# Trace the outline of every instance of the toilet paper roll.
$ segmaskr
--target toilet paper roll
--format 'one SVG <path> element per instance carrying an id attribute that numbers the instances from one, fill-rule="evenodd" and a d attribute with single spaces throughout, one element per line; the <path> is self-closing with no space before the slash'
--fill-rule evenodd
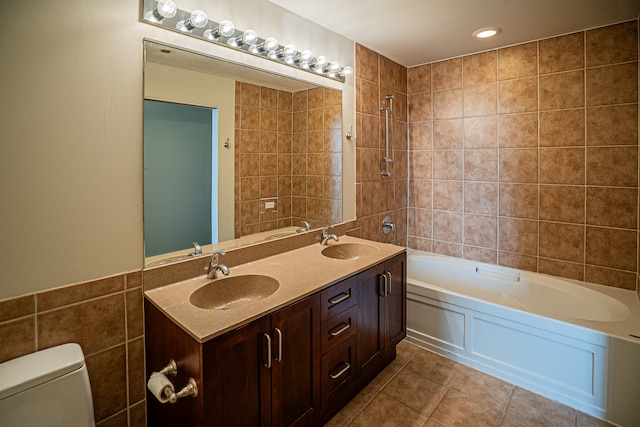
<path id="1" fill-rule="evenodd" d="M 157 372 L 153 372 L 150 377 L 147 384 L 148 388 L 155 397 L 162 403 L 170 402 L 169 395 L 174 391 L 174 387 L 170 380 L 163 374 Z"/>

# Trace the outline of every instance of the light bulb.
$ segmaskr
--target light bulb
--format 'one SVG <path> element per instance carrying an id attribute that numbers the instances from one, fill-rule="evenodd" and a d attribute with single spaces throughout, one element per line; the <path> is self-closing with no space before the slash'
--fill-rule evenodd
<path id="1" fill-rule="evenodd" d="M 175 3 L 171 0 L 159 0 L 156 5 L 156 9 L 149 11 L 145 14 L 145 19 L 149 21 L 160 23 L 166 18 L 172 18 L 176 15 L 177 11 L 177 7 Z"/>
<path id="2" fill-rule="evenodd" d="M 269 37 L 264 41 L 263 45 L 263 49 L 267 51 L 268 52 L 273 52 L 277 50 L 279 45 L 278 40 L 273 37 Z"/>
<path id="3" fill-rule="evenodd" d="M 341 75 L 345 77 L 350 77 L 353 75 L 354 71 L 352 67 L 351 66 L 347 66 L 343 68 L 341 72 Z"/>
<path id="4" fill-rule="evenodd" d="M 208 18 L 205 12 L 201 10 L 194 10 L 191 14 L 189 20 L 195 28 L 201 28 L 205 27 L 208 22 Z"/>
<path id="5" fill-rule="evenodd" d="M 257 42 L 258 38 L 257 32 L 251 29 L 246 29 L 248 30 L 245 30 L 242 36 L 242 43 L 245 44 L 249 45 L 253 45 Z"/>
<path id="6" fill-rule="evenodd" d="M 287 56 L 294 56 L 297 52 L 295 45 L 291 44 L 289 44 L 284 47 L 284 54 Z"/>
<path id="7" fill-rule="evenodd" d="M 234 24 L 230 21 L 228 20 L 224 20 L 219 23 L 219 24 L 217 28 L 218 33 L 223 36 L 226 37 L 230 37 L 234 34 L 235 30 Z"/>
<path id="8" fill-rule="evenodd" d="M 320 56 L 316 58 L 316 60 L 315 64 L 316 68 L 324 68 L 328 62 L 327 58 L 324 56 Z"/>
<path id="9" fill-rule="evenodd" d="M 177 29 L 183 31 L 187 32 L 191 32 L 195 28 L 204 28 L 208 22 L 208 18 L 205 12 L 201 10 L 194 10 L 191 14 L 188 20 L 184 21 L 179 21 L 176 26 Z"/>
<path id="10" fill-rule="evenodd" d="M 203 35 L 206 39 L 218 41 L 221 36 L 230 37 L 234 34 L 235 30 L 234 24 L 228 20 L 223 20 L 213 29 L 209 29 L 204 32 Z M 237 39 L 230 39 L 226 42 L 231 46 L 238 47 Z"/>
<path id="11" fill-rule="evenodd" d="M 313 56 L 311 51 L 309 50 L 303 50 L 300 54 L 300 60 L 304 62 L 307 62 L 312 59 Z"/>
<path id="12" fill-rule="evenodd" d="M 157 8 L 156 9 L 158 13 L 164 18 L 172 18 L 176 15 L 177 11 L 177 7 L 175 3 L 171 0 L 159 0 L 157 4 Z"/>
<path id="13" fill-rule="evenodd" d="M 337 61 L 332 61 L 329 66 L 330 70 L 335 72 L 336 71 L 340 70 L 341 67 L 339 62 Z"/>
<path id="14" fill-rule="evenodd" d="M 284 62 L 290 65 L 291 65 L 295 63 L 295 58 L 292 56 L 286 56 Z"/>

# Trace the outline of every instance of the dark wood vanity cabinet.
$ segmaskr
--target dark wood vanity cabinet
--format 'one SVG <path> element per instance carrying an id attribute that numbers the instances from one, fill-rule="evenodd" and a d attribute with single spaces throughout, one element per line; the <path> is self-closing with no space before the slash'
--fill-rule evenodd
<path id="1" fill-rule="evenodd" d="M 315 295 L 261 318 L 245 327 L 226 334 L 203 345 L 203 381 L 206 393 L 211 398 L 205 400 L 205 426 L 259 425 L 286 426 L 311 425 L 320 412 L 320 385 L 318 377 L 320 362 L 319 354 L 320 350 L 319 329 L 320 322 L 319 295 Z"/>
<path id="2" fill-rule="evenodd" d="M 181 330 L 149 303 L 145 302 L 147 314 L 147 378 L 154 369 L 159 370 L 172 358 L 177 362 L 179 376 L 173 380 L 176 389 L 193 377 L 198 384 L 199 396 L 180 399 L 176 404 L 161 404 L 148 392 L 149 426 L 294 426 L 313 425 L 320 414 L 320 295 L 316 294 L 205 343 L 200 344 Z"/>
<path id="3" fill-rule="evenodd" d="M 359 291 L 357 355 L 358 381 L 367 383 L 371 380 L 391 361 L 395 358 L 395 347 L 406 335 L 406 255 L 403 253 L 360 274 L 358 291 Z"/>
<path id="4" fill-rule="evenodd" d="M 160 404 L 151 394 L 147 394 L 148 426 L 318 426 L 327 421 L 390 362 L 395 358 L 395 345 L 405 337 L 406 313 L 406 255 L 403 253 L 308 297 L 203 344 L 197 342 L 149 302 L 145 300 L 147 379 L 153 370 L 160 370 L 172 357 L 178 365 L 178 377 L 170 377 L 178 391 L 192 376 L 196 380 L 199 391 L 197 398 L 182 398 L 175 404 Z"/>

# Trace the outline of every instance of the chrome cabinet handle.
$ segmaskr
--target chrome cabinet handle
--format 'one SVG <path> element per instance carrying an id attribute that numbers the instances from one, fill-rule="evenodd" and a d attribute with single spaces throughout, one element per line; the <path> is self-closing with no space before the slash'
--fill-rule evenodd
<path id="1" fill-rule="evenodd" d="M 350 325 L 352 324 L 343 322 L 331 330 L 329 332 L 330 335 L 334 337 L 339 335 L 347 330 L 352 326 Z"/>
<path id="2" fill-rule="evenodd" d="M 330 373 L 329 372 L 329 376 L 333 379 L 337 379 L 338 378 L 350 369 L 350 364 L 346 362 L 344 362 L 345 366 L 338 372 L 334 374 Z"/>
<path id="3" fill-rule="evenodd" d="M 348 293 L 342 293 L 328 300 L 329 303 L 333 305 L 337 304 L 346 300 L 350 298 L 352 294 Z"/>
<path id="4" fill-rule="evenodd" d="M 263 364 L 266 368 L 270 369 L 272 365 L 272 357 L 271 342 L 271 338 L 269 334 L 263 332 L 263 336 L 266 338 L 267 342 L 267 362 Z"/>
<path id="5" fill-rule="evenodd" d="M 277 355 L 274 360 L 278 362 L 282 362 L 282 355 L 283 337 L 282 332 L 279 328 L 275 328 L 275 331 L 278 337 L 278 351 Z"/>
<path id="6" fill-rule="evenodd" d="M 388 286 L 387 295 L 391 294 L 392 282 L 392 277 L 391 272 L 388 272 L 388 271 L 384 273 L 387 277 L 388 275 Z"/>
<path id="7" fill-rule="evenodd" d="M 388 280 L 389 280 L 387 275 L 385 271 L 384 273 L 381 274 L 381 275 L 383 279 L 383 285 L 382 296 L 386 296 L 388 292 Z"/>

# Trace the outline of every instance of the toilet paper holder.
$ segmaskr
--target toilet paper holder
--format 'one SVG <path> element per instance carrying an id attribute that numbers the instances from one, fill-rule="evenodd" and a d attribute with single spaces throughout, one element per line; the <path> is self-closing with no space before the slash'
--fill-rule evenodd
<path id="1" fill-rule="evenodd" d="M 168 363 L 159 373 L 166 375 L 170 375 L 175 376 L 177 375 L 177 366 L 176 362 L 172 359 L 170 359 Z"/>
<path id="2" fill-rule="evenodd" d="M 189 396 L 197 397 L 198 393 L 198 389 L 196 381 L 192 378 L 189 378 L 188 383 L 181 390 L 176 393 L 173 389 L 173 385 L 166 375 L 177 376 L 177 365 L 172 358 L 169 362 L 161 371 L 152 373 L 151 377 L 158 375 L 163 376 L 170 387 L 165 387 L 160 391 L 160 395 L 155 394 L 155 390 L 151 390 L 150 383 L 151 385 L 151 378 L 149 380 L 148 387 L 161 403 L 176 403 L 178 399 Z"/>

